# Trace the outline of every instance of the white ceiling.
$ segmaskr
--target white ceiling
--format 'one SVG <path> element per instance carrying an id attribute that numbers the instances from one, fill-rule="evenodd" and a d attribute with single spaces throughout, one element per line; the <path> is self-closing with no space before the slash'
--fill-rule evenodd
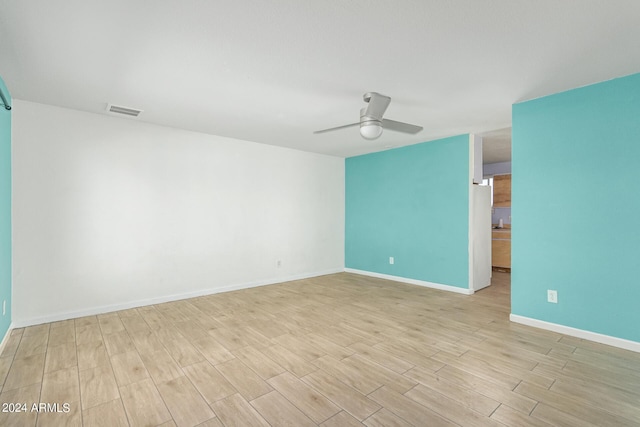
<path id="1" fill-rule="evenodd" d="M 483 164 L 489 164 L 511 161 L 511 136 L 512 128 L 504 128 L 491 131 L 480 134 L 483 140 Z"/>
<path id="2" fill-rule="evenodd" d="M 640 71 L 640 0 L 483 0 L 325 0 L 321 1 L 149 0 L 0 0 L 0 72 L 15 98 L 99 113 L 110 103 L 145 110 L 137 120 L 208 133 L 339 156 L 351 156 L 468 132 L 481 133 L 510 127 L 513 103 Z M 363 92 L 376 91 L 393 98 L 385 117 L 424 126 L 424 131 L 414 136 L 387 131 L 376 141 L 360 139 L 357 127 L 315 136 L 312 131 L 358 121 Z"/>

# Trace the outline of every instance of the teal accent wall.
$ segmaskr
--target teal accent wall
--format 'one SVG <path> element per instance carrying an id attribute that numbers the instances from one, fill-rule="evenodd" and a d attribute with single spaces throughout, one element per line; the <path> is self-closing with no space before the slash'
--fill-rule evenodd
<path id="1" fill-rule="evenodd" d="M 12 260 L 11 217 L 11 111 L 6 110 L 4 106 L 0 106 L 0 342 L 5 336 L 11 323 Z M 0 88 L 11 105 L 11 98 L 8 89 L 0 76 Z M 2 302 L 6 300 L 6 313 L 2 317 Z"/>
<path id="2" fill-rule="evenodd" d="M 464 288 L 469 286 L 469 256 L 468 252 L 469 210 L 469 135 L 462 135 L 371 154 L 347 158 L 345 168 L 346 180 L 345 267 Z M 389 265 L 389 256 L 395 257 L 395 265 Z"/>
<path id="3" fill-rule="evenodd" d="M 513 220 L 512 245 L 512 313 L 518 315 L 629 340 L 640 343 L 640 74 L 625 77 L 518 104 L 513 106 L 512 165 L 512 206 Z M 546 303 L 546 289 L 558 290 L 558 304 Z"/>

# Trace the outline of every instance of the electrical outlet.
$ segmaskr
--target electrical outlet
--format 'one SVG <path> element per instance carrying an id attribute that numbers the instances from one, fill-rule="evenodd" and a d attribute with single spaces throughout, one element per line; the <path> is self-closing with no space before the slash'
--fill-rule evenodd
<path id="1" fill-rule="evenodd" d="M 6 300 L 3 300 L 2 309 L 2 314 L 3 316 L 6 315 Z"/>
<path id="2" fill-rule="evenodd" d="M 280 268 L 282 264 L 281 260 L 277 260 L 277 268 Z"/>
<path id="3" fill-rule="evenodd" d="M 550 303 L 558 303 L 558 299 L 557 292 L 556 290 L 548 290 L 547 293 L 547 301 Z"/>
<path id="4" fill-rule="evenodd" d="M 395 262 L 394 257 L 389 257 L 389 264 L 393 265 Z"/>

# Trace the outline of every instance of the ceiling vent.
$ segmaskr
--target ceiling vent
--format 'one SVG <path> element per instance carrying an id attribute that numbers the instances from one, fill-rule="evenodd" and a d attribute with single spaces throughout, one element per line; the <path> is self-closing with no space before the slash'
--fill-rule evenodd
<path id="1" fill-rule="evenodd" d="M 137 117 L 143 110 L 136 109 L 115 105 L 111 104 L 107 104 L 107 111 L 111 113 L 124 115 L 132 117 Z"/>

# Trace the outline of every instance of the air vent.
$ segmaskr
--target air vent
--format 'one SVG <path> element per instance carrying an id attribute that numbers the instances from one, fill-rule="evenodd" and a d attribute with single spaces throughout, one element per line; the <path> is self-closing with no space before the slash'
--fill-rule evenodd
<path id="1" fill-rule="evenodd" d="M 110 104 L 107 104 L 107 111 L 111 113 L 126 115 L 132 117 L 136 117 L 143 111 L 141 110 Z"/>

